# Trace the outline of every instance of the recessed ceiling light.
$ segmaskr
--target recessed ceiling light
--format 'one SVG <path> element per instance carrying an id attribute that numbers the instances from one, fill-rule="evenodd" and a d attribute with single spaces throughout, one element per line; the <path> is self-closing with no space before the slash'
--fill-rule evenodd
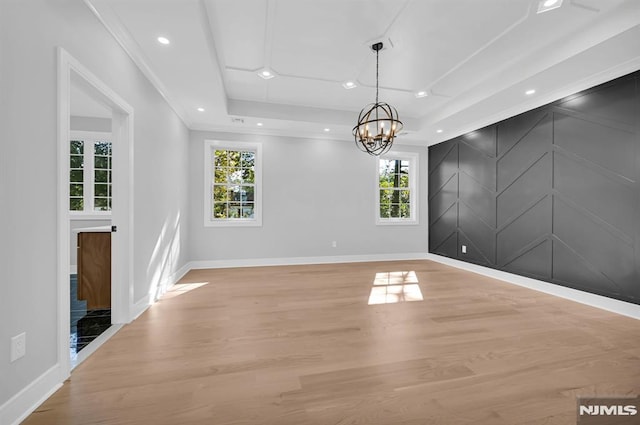
<path id="1" fill-rule="evenodd" d="M 205 110 L 204 108 L 200 107 L 196 109 L 198 110 L 196 111 L 200 112 L 204 112 Z"/>
<path id="2" fill-rule="evenodd" d="M 275 75 L 272 70 L 270 70 L 266 68 L 259 70 L 258 73 L 259 76 L 264 79 L 270 79 L 276 76 Z"/>
<path id="3" fill-rule="evenodd" d="M 428 92 L 426 91 L 419 91 L 415 93 L 415 97 L 418 98 L 423 98 L 428 96 Z"/>
<path id="4" fill-rule="evenodd" d="M 437 129 L 436 131 L 437 133 L 441 133 L 444 131 L 441 129 Z"/>
<path id="5" fill-rule="evenodd" d="M 263 126 L 263 123 L 262 122 L 258 122 L 257 125 L 258 126 Z"/>
<path id="6" fill-rule="evenodd" d="M 558 8 L 562 5 L 562 0 L 540 0 L 538 6 L 537 14 L 545 12 Z"/>
<path id="7" fill-rule="evenodd" d="M 354 81 L 347 81 L 342 84 L 345 89 L 352 89 L 358 86 L 357 85 Z"/>
<path id="8" fill-rule="evenodd" d="M 527 95 L 531 95 L 535 93 L 536 91 L 533 89 L 529 89 L 531 90 L 528 90 L 524 93 Z"/>
<path id="9" fill-rule="evenodd" d="M 330 128 L 324 128 L 324 132 L 329 132 L 330 130 Z"/>
<path id="10" fill-rule="evenodd" d="M 157 41 L 161 44 L 166 45 L 170 44 L 170 43 L 169 39 L 163 36 L 161 36 L 157 38 Z"/>

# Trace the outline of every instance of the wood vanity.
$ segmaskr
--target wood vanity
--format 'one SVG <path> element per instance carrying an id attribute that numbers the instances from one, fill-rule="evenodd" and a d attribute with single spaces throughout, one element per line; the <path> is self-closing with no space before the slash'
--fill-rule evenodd
<path id="1" fill-rule="evenodd" d="M 78 264 L 77 268 L 78 280 L 78 292 L 77 296 L 79 300 L 87 300 L 87 310 L 100 309 L 111 309 L 111 228 L 106 226 L 93 228 L 78 229 L 77 245 L 78 253 Z"/>

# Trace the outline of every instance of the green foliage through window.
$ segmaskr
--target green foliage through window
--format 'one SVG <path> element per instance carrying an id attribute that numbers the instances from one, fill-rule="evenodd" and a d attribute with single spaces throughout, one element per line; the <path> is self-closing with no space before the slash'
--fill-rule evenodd
<path id="1" fill-rule="evenodd" d="M 406 219 L 411 218 L 411 200 L 410 177 L 409 167 L 411 161 L 398 159 L 379 159 L 379 217 L 385 219 Z"/>
<path id="2" fill-rule="evenodd" d="M 220 149 L 216 149 L 213 156 L 213 208 L 212 213 L 214 219 L 253 219 L 255 208 L 255 152 L 251 151 Z"/>
<path id="3" fill-rule="evenodd" d="M 69 179 L 70 211 L 86 212 L 99 211 L 111 211 L 112 203 L 112 142 L 88 138 L 84 140 L 70 140 L 70 149 L 69 166 L 70 170 Z"/>

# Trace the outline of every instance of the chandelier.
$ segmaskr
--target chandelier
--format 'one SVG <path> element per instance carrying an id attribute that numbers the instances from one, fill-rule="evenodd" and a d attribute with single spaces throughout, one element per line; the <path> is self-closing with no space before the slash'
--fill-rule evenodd
<path id="1" fill-rule="evenodd" d="M 403 126 L 402 122 L 398 118 L 398 114 L 396 109 L 388 104 L 383 102 L 379 102 L 379 75 L 378 71 L 379 67 L 379 52 L 383 47 L 383 42 L 377 42 L 370 47 L 376 52 L 376 99 L 375 103 L 365 106 L 360 113 L 358 119 L 358 123 L 353 129 L 353 134 L 355 138 L 355 142 L 359 149 L 372 155 L 380 155 L 389 151 L 393 143 L 395 136 L 402 130 Z"/>

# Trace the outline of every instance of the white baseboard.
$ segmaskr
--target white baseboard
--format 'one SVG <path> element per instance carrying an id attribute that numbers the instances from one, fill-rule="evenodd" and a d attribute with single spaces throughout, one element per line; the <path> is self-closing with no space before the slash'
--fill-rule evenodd
<path id="1" fill-rule="evenodd" d="M 161 289 L 160 294 L 149 294 L 133 304 L 130 308 L 131 316 L 131 321 L 135 320 L 141 315 L 156 301 L 158 297 L 165 293 L 168 289 L 174 285 L 187 273 L 192 269 L 191 264 L 188 262 L 179 269 L 164 279 L 158 284 Z"/>
<path id="2" fill-rule="evenodd" d="M 0 425 L 17 425 L 23 421 L 57 390 L 62 386 L 64 380 L 61 376 L 60 368 L 57 363 L 0 407 Z M 75 365 L 79 364 L 96 350 L 120 329 L 123 325 L 113 325 L 82 351 Z M 164 288 L 168 288 L 173 285 L 185 275 L 191 268 L 189 262 L 169 276 L 161 282 Z M 142 314 L 155 300 L 151 301 L 146 297 L 131 306 L 132 321 Z"/>
<path id="3" fill-rule="evenodd" d="M 434 254 L 427 254 L 427 259 L 479 274 L 524 287 L 594 307 L 629 317 L 640 320 L 640 305 L 635 304 L 610 298 L 534 279 L 457 260 Z"/>
<path id="4" fill-rule="evenodd" d="M 330 256 L 310 257 L 261 258 L 199 261 L 193 261 L 189 263 L 191 269 L 224 268 L 247 267 L 294 265 L 328 264 L 335 263 L 365 262 L 386 261 L 413 260 L 422 260 L 426 259 L 426 253 L 403 253 L 401 254 L 381 254 L 359 255 Z"/>
<path id="5" fill-rule="evenodd" d="M 60 375 L 60 366 L 56 364 L 33 381 L 26 387 L 6 402 L 0 408 L 0 424 L 13 425 L 18 425 L 23 421 L 49 397 L 62 386 Z"/>

